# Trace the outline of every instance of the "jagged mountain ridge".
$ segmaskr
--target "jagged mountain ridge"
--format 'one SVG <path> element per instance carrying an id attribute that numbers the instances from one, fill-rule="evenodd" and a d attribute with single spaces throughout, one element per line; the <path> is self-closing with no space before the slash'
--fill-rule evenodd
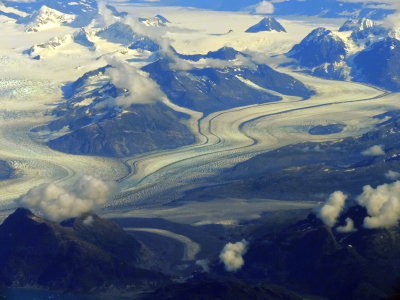
<path id="1" fill-rule="evenodd" d="M 203 112 L 207 113 L 230 108 L 247 105 L 275 101 L 279 101 L 280 97 L 273 95 L 261 88 L 270 89 L 288 95 L 294 95 L 306 98 L 314 93 L 306 87 L 299 81 L 288 75 L 276 71 L 266 65 L 258 65 L 254 68 L 245 66 L 237 67 L 214 68 L 210 67 L 194 68 L 191 70 L 174 70 L 172 66 L 174 62 L 167 58 L 163 58 L 155 62 L 144 67 L 143 70 L 149 73 L 151 78 L 155 80 L 170 100 L 179 105 Z M 210 52 L 206 57 L 224 57 L 230 60 L 237 52 L 225 49 L 214 52 Z M 193 55 L 185 58 L 191 60 L 196 60 L 205 57 Z M 247 84 L 246 79 L 259 86 L 259 90 Z"/>
<path id="2" fill-rule="evenodd" d="M 231 47 L 223 47 L 215 51 L 210 51 L 206 54 L 193 54 L 191 55 L 178 53 L 174 48 L 170 48 L 176 56 L 182 59 L 193 61 L 199 61 L 202 59 L 209 59 L 230 60 L 235 60 L 239 54 L 240 55 L 245 57 L 249 56 Z"/>
<path id="3" fill-rule="evenodd" d="M 150 38 L 136 33 L 133 30 L 130 25 L 120 22 L 116 22 L 102 29 L 96 33 L 97 36 L 106 40 L 110 42 L 124 45 L 131 49 L 138 50 L 145 50 L 155 52 L 161 49 L 160 45 L 156 42 Z"/>

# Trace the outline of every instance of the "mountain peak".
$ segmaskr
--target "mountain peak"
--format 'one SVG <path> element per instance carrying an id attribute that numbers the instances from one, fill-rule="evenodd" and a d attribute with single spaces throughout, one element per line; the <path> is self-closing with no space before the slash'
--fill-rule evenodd
<path id="1" fill-rule="evenodd" d="M 171 22 L 170 21 L 164 17 L 160 15 L 155 15 L 157 16 L 146 18 L 139 18 L 139 21 L 145 25 L 147 26 L 162 27 L 168 25 L 166 24 Z"/>
<path id="2" fill-rule="evenodd" d="M 297 59 L 301 66 L 310 67 L 315 67 L 327 63 L 333 63 L 342 61 L 347 54 L 346 49 L 346 45 L 342 39 L 326 28 L 321 27 L 315 29 L 298 44 L 294 46 L 287 56 Z"/>
<path id="3" fill-rule="evenodd" d="M 255 33 L 265 31 L 269 31 L 286 32 L 285 28 L 273 17 L 269 16 L 263 18 L 260 22 L 252 26 L 245 31 L 248 33 Z"/>
<path id="4" fill-rule="evenodd" d="M 35 215 L 28 209 L 24 208 L 17 208 L 13 213 L 6 218 L 4 222 L 5 222 L 8 220 L 17 219 L 26 218 L 30 218 Z"/>
<path id="5" fill-rule="evenodd" d="M 45 5 L 43 5 L 37 12 L 33 14 L 31 18 L 31 22 L 28 23 L 27 28 L 27 32 L 35 32 L 59 26 L 65 24 L 72 23 L 76 18 L 76 16 L 71 14 L 66 14 L 59 11 L 51 8 Z"/>
<path id="6" fill-rule="evenodd" d="M 359 30 L 363 30 L 375 27 L 378 24 L 375 22 L 367 18 L 362 18 L 358 19 L 350 19 L 345 22 L 339 29 L 339 32 L 350 31 Z"/>
<path id="7" fill-rule="evenodd" d="M 96 35 L 110 42 L 115 43 L 122 44 L 127 46 L 133 42 L 135 34 L 132 29 L 130 25 L 120 22 L 115 22 L 96 33 Z"/>

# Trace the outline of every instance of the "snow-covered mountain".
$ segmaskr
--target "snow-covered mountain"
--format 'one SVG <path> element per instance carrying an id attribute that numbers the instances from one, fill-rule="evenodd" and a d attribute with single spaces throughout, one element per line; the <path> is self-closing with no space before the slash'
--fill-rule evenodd
<path id="1" fill-rule="evenodd" d="M 251 33 L 255 33 L 265 31 L 269 31 L 286 32 L 285 28 L 273 17 L 269 16 L 268 17 L 264 17 L 260 22 L 252 26 L 246 30 L 246 32 Z"/>
<path id="2" fill-rule="evenodd" d="M 110 42 L 124 45 L 131 49 L 136 50 L 144 50 L 154 52 L 160 50 L 160 45 L 156 42 L 148 37 L 135 33 L 131 27 L 127 24 L 121 22 L 117 22 L 101 30 L 96 33 L 97 36 L 106 40 Z"/>
<path id="3" fill-rule="evenodd" d="M 394 31 L 368 19 L 364 18 L 358 20 L 352 19 L 344 23 L 337 33 L 323 28 L 318 28 L 314 30 L 288 53 L 287 56 L 295 60 L 291 64 L 310 74 L 327 78 L 358 81 L 369 83 L 394 91 L 400 90 L 400 83 L 398 79 L 400 76 L 400 69 L 398 68 L 399 50 L 399 41 L 396 37 L 395 29 Z"/>
<path id="4" fill-rule="evenodd" d="M 321 27 L 314 30 L 302 40 L 299 44 L 295 45 L 287 55 L 290 57 L 295 58 L 300 66 L 305 67 L 314 68 L 326 63 L 333 63 L 342 61 L 346 56 L 346 45 L 342 38 L 329 30 Z"/>
<path id="5" fill-rule="evenodd" d="M 87 30 L 88 29 L 82 28 L 79 31 L 74 34 L 74 42 L 90 49 L 90 50 L 94 50 L 97 48 L 92 40 L 92 33 Z"/>
<path id="6" fill-rule="evenodd" d="M 364 30 L 376 26 L 377 24 L 376 22 L 367 18 L 362 18 L 358 19 L 357 18 L 353 19 L 350 19 L 345 22 L 339 29 L 339 32 L 349 31 L 360 30 Z"/>
<path id="7" fill-rule="evenodd" d="M 64 24 L 69 24 L 73 22 L 76 18 L 76 16 L 71 14 L 66 14 L 46 6 L 42 6 L 38 11 L 31 16 L 31 21 L 27 24 L 26 29 L 29 32 L 35 32 L 57 27 Z"/>
<path id="8" fill-rule="evenodd" d="M 32 58 L 38 60 L 42 58 L 42 56 L 50 55 L 54 54 L 55 51 L 72 42 L 73 42 L 73 36 L 69 34 L 66 35 L 62 37 L 55 37 L 46 42 L 42 44 L 36 45 L 32 47 L 26 51 L 24 52 L 27 54 Z"/>
<path id="9" fill-rule="evenodd" d="M 161 49 L 160 45 L 151 39 L 147 37 L 138 35 L 135 35 L 134 40 L 130 46 L 128 48 L 135 50 L 144 50 L 152 52 L 155 52 Z"/>
<path id="10" fill-rule="evenodd" d="M 155 15 L 157 16 L 146 18 L 139 18 L 139 21 L 145 25 L 147 26 L 162 27 L 167 25 L 167 24 L 171 22 L 166 18 L 160 15 Z"/>
<path id="11" fill-rule="evenodd" d="M 354 66 L 353 75 L 356 80 L 373 84 L 394 91 L 400 91 L 400 41 L 396 39 L 388 37 L 386 39 L 376 42 L 369 47 L 357 54 L 354 59 Z"/>
<path id="12" fill-rule="evenodd" d="M 367 46 L 376 41 L 387 37 L 390 31 L 388 28 L 381 25 L 374 21 L 367 18 L 362 18 L 360 19 L 350 19 L 343 24 L 339 29 L 339 32 L 351 32 L 350 37 L 359 47 L 363 47 Z"/>
<path id="13" fill-rule="evenodd" d="M 10 16 L 22 23 L 26 23 L 31 22 L 33 17 L 35 17 L 42 7 L 49 8 L 63 14 L 75 16 L 75 19 L 70 23 L 67 17 L 68 24 L 82 27 L 88 25 L 98 13 L 97 0 L 65 0 L 61 1 L 39 0 L 32 1 L 16 0 L 9 1 L 2 1 L 4 6 L 8 8 L 5 13 L 14 13 Z M 5 11 L 0 8 L 0 15 Z"/>
<path id="14" fill-rule="evenodd" d="M 127 46 L 134 42 L 134 38 L 135 34 L 131 27 L 131 26 L 121 22 L 116 22 L 104 28 L 96 33 L 97 36 L 106 40 L 110 42 L 115 43 L 121 44 Z"/>

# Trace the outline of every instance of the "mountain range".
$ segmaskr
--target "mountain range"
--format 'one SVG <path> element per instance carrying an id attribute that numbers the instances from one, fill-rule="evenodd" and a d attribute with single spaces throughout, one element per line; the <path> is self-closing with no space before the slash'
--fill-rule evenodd
<path id="1" fill-rule="evenodd" d="M 399 55 L 399 40 L 394 37 L 394 31 L 386 28 L 368 19 L 363 18 L 356 20 L 352 19 L 344 23 L 337 32 L 322 28 L 315 29 L 298 44 L 293 47 L 286 55 L 295 60 L 288 64 L 294 66 L 304 71 L 313 75 L 331 79 L 348 80 L 362 82 L 373 85 L 392 91 L 400 91 L 400 85 L 399 77 L 400 73 L 397 62 Z M 340 34 L 346 32 L 351 33 L 347 38 Z"/>
<path id="2" fill-rule="evenodd" d="M 70 153 L 122 157 L 159 149 L 168 149 L 195 143 L 195 137 L 184 123 L 190 116 L 173 110 L 161 102 L 157 102 L 146 104 L 133 104 L 123 108 L 112 103 L 119 97 L 128 96 L 128 92 L 117 88 L 112 82 L 106 71 L 112 66 L 107 66 L 87 73 L 76 81 L 66 87 L 66 101 L 57 107 L 53 112 L 57 119 L 47 125 L 35 129 L 35 131 L 47 136 L 49 146 L 54 149 Z"/>
<path id="3" fill-rule="evenodd" d="M 151 78 L 157 82 L 161 89 L 168 97 L 175 104 L 206 113 L 210 113 L 216 111 L 241 106 L 282 100 L 280 97 L 268 92 L 270 90 L 287 95 L 293 95 L 308 98 L 314 93 L 302 83 L 296 79 L 290 76 L 274 70 L 267 65 L 263 65 L 230 67 L 229 65 L 220 67 L 216 66 L 195 67 L 190 70 L 174 70 L 172 61 L 168 58 L 163 58 L 155 62 L 144 67 L 143 70 L 149 73 Z M 210 52 L 203 56 L 180 56 L 187 60 L 198 60 L 205 58 L 232 60 L 236 57 L 237 52 L 230 48 L 224 48 L 214 52 Z M 254 88 L 245 81 L 255 83 L 259 88 Z"/>

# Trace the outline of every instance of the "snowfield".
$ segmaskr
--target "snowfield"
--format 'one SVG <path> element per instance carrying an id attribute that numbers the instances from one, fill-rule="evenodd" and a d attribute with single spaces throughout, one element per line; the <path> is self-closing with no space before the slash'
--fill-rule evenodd
<path id="1" fill-rule="evenodd" d="M 44 31 L 26 33 L 23 25 L 17 25 L 5 16 L 0 16 L 2 31 L 0 38 L 0 158 L 9 162 L 17 171 L 17 178 L 0 182 L 0 210 L 6 211 L 15 207 L 14 200 L 38 184 L 54 181 L 63 186 L 72 185 L 81 174 L 89 174 L 105 180 L 117 181 L 121 191 L 108 203 L 106 211 L 117 215 L 151 208 L 157 210 L 160 206 L 177 199 L 190 189 L 210 185 L 210 177 L 225 168 L 231 167 L 260 153 L 298 142 L 336 140 L 365 133 L 377 123 L 373 116 L 400 107 L 399 96 L 363 84 L 325 80 L 293 72 L 283 68 L 277 69 L 295 77 L 316 91 L 316 95 L 307 100 L 281 95 L 283 100 L 279 102 L 231 109 L 204 116 L 200 113 L 173 104 L 167 99 L 162 100 L 174 110 L 189 113 L 191 128 L 199 140 L 196 144 L 174 150 L 147 153 L 121 160 L 101 157 L 71 155 L 51 150 L 29 130 L 47 123 L 53 118 L 47 112 L 63 99 L 61 89 L 64 84 L 75 80 L 86 72 L 104 66 L 108 56 L 126 60 L 131 59 L 131 63 L 141 67 L 147 54 L 91 36 L 96 47 L 94 51 L 70 41 L 61 47 L 44 51 L 42 60 L 34 60 L 23 52 L 35 45 L 45 44 L 54 37 L 73 35 L 77 29 L 61 25 Z M 258 60 L 275 66 L 286 59 L 272 56 L 286 52 L 303 38 L 315 27 L 337 28 L 344 20 L 310 18 L 306 20 L 279 20 L 289 33 L 267 32 L 246 35 L 245 29 L 259 21 L 262 17 L 240 13 L 212 12 L 192 9 L 172 8 L 139 7 L 123 3 L 116 3 L 117 8 L 139 17 L 161 14 L 172 22 L 164 29 L 173 46 L 181 53 L 206 53 L 224 46 L 260 53 Z M 347 125 L 343 132 L 325 136 L 308 134 L 308 129 L 312 126 L 339 123 Z M 257 201 L 257 211 L 262 212 L 264 206 Z M 245 82 L 254 89 L 261 88 L 251 82 Z M 265 210 L 272 204 L 265 202 Z"/>

